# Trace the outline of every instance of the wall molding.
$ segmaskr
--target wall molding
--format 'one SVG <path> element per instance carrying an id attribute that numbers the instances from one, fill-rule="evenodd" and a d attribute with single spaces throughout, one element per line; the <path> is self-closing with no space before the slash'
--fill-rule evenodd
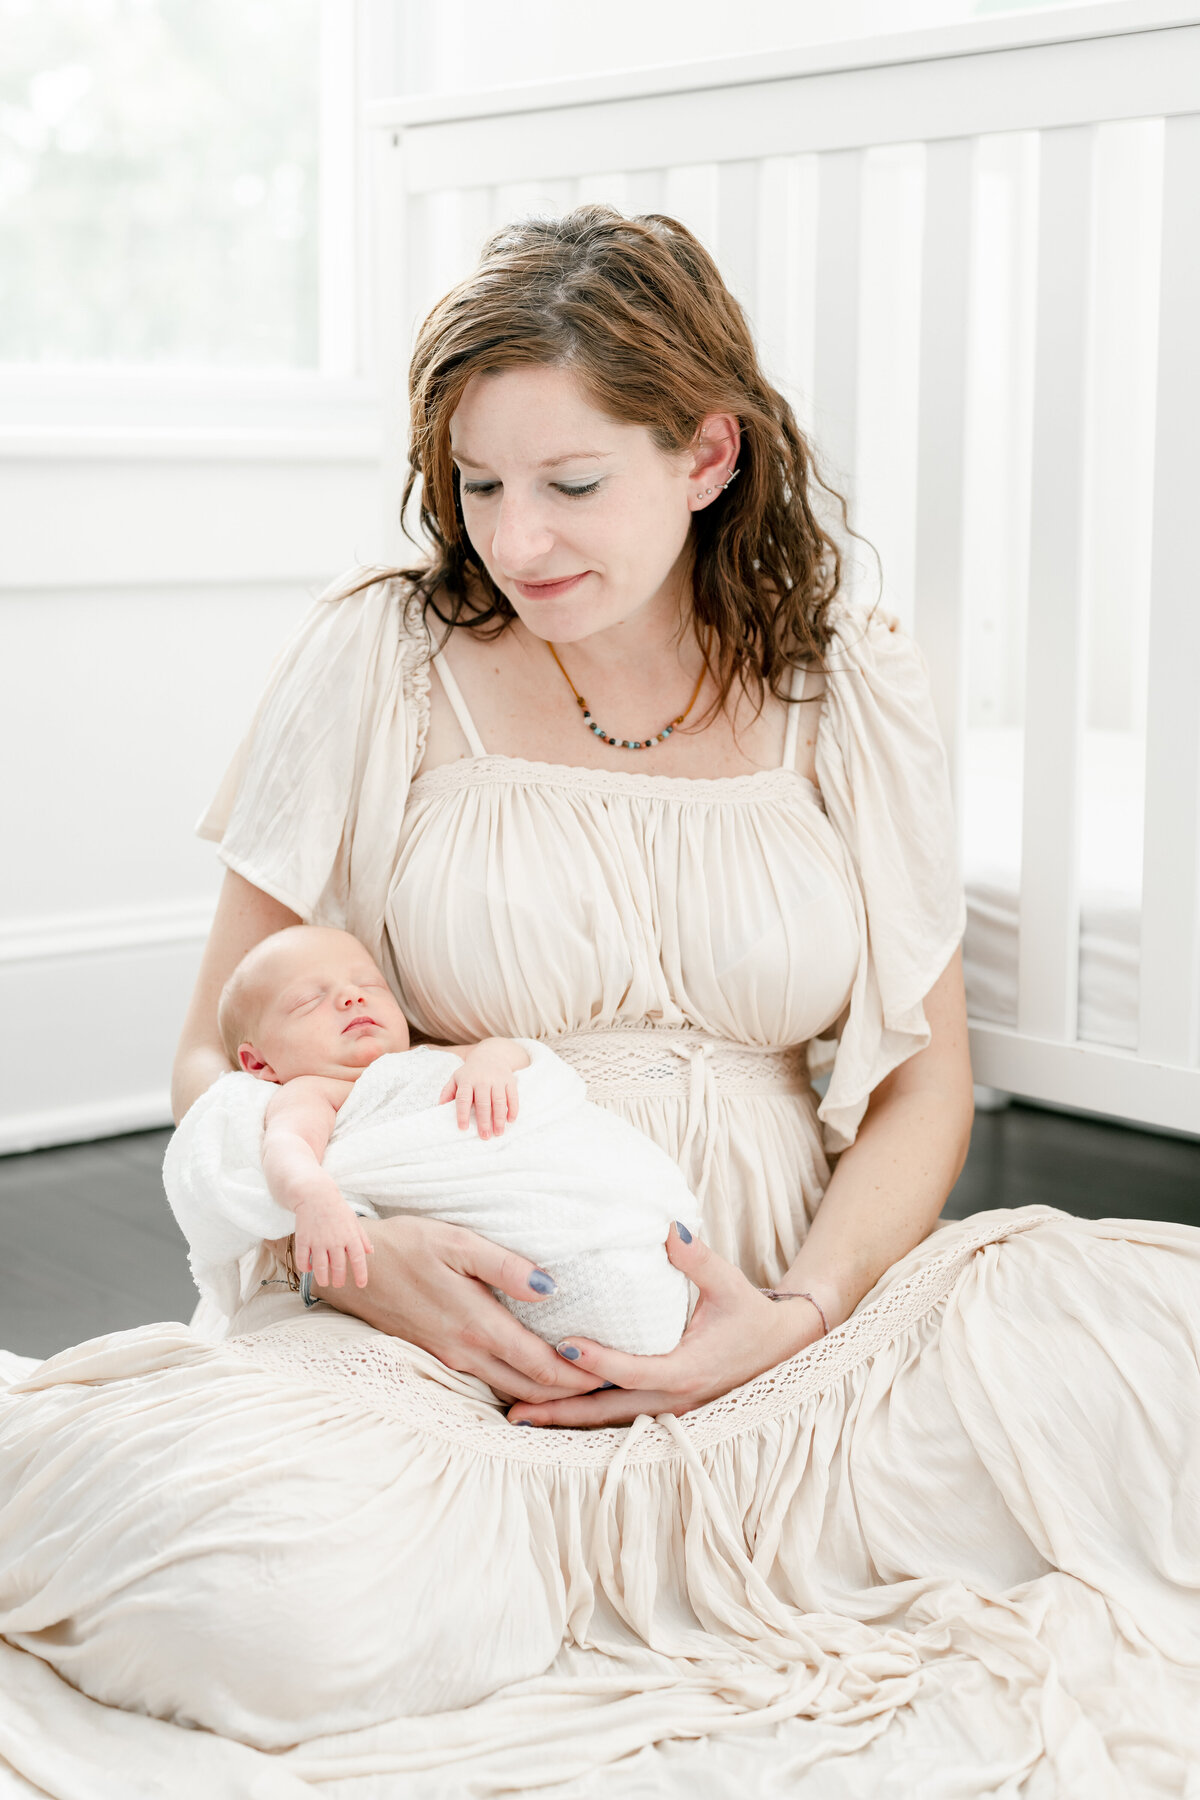
<path id="1" fill-rule="evenodd" d="M 195 462 L 355 463 L 377 466 L 382 454 L 382 436 L 377 424 L 344 429 L 303 428 L 114 426 L 19 426 L 0 429 L 0 460 L 70 462 L 104 460 L 132 463 L 152 461 Z"/>
<path id="2" fill-rule="evenodd" d="M 115 910 L 56 915 L 0 922 L 0 967 L 169 946 L 197 946 L 206 940 L 215 908 L 212 902 L 185 901 Z"/>

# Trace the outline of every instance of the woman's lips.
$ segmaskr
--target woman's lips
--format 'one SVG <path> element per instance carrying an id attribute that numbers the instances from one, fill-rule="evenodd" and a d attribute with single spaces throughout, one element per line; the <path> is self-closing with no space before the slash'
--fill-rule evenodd
<path id="1" fill-rule="evenodd" d="M 544 582 L 527 582 L 514 579 L 513 584 L 525 598 L 536 600 L 556 598 L 574 589 L 591 571 L 584 571 L 578 574 Z"/>

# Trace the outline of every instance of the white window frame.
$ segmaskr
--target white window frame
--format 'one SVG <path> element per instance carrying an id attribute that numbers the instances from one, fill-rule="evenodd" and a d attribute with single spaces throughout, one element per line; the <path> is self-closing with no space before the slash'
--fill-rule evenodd
<path id="1" fill-rule="evenodd" d="M 368 142 L 362 123 L 363 103 L 397 86 L 397 44 L 394 0 L 321 0 L 319 29 L 318 364 L 315 369 L 280 370 L 91 364 L 0 363 L 0 457 L 182 456 L 219 459 L 232 453 L 290 460 L 360 459 L 378 444 L 378 384 L 370 326 L 372 256 L 369 241 Z"/>

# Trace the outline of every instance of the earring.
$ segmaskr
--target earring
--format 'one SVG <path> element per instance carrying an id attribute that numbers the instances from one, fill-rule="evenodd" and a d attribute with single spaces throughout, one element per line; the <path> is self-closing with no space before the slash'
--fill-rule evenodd
<path id="1" fill-rule="evenodd" d="M 723 484 L 716 484 L 699 492 L 696 497 L 698 499 L 704 498 L 708 495 L 717 491 L 723 491 L 728 487 L 739 471 L 736 466 Z"/>

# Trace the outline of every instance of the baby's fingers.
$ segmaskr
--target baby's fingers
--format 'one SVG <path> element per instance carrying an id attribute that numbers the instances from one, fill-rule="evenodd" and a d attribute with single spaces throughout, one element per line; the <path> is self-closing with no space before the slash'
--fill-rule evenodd
<path id="1" fill-rule="evenodd" d="M 498 1135 L 502 1134 L 509 1114 L 507 1091 L 505 1085 L 498 1083 L 493 1087 L 490 1097 L 490 1107 L 494 1131 Z"/>
<path id="2" fill-rule="evenodd" d="M 507 1116 L 510 1122 L 515 1120 L 518 1115 L 518 1085 L 515 1076 L 510 1077 L 506 1085 Z"/>
<path id="3" fill-rule="evenodd" d="M 474 1097 L 473 1088 L 469 1082 L 456 1082 L 456 1111 L 459 1130 L 468 1130 L 471 1108 Z"/>

